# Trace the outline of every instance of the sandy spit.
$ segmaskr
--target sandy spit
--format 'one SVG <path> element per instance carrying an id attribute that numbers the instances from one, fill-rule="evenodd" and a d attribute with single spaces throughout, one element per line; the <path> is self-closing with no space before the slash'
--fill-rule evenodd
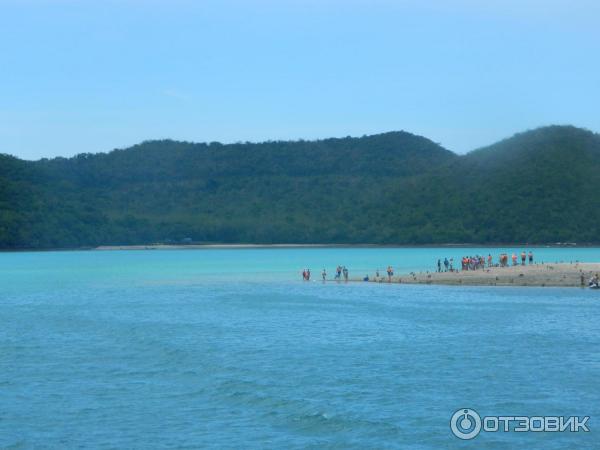
<path id="1" fill-rule="evenodd" d="M 600 263 L 558 263 L 556 264 L 537 264 L 522 266 L 494 267 L 470 271 L 439 272 L 419 272 L 401 275 L 392 277 L 391 283 L 418 284 L 455 285 L 491 286 L 526 286 L 587 287 L 588 280 L 595 274 L 600 272 Z M 389 283 L 387 276 L 376 279 L 371 276 L 369 281 L 374 282 Z"/>

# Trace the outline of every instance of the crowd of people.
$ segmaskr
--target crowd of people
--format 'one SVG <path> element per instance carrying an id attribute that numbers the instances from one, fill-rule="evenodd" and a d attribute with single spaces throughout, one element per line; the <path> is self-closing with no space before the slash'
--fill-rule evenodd
<path id="1" fill-rule="evenodd" d="M 466 271 L 497 267 L 505 267 L 509 266 L 509 258 L 513 266 L 518 266 L 520 261 L 520 266 L 530 265 L 534 264 L 534 255 L 532 251 L 527 252 L 524 250 L 518 254 L 514 252 L 510 255 L 505 252 L 500 253 L 495 262 L 492 255 L 488 253 L 487 257 L 477 254 L 473 256 L 463 256 L 460 261 L 460 271 Z M 454 265 L 454 258 L 437 259 L 437 272 L 454 272 L 459 270 Z M 335 270 L 334 281 L 349 281 L 349 272 L 346 266 L 342 265 L 338 265 Z M 588 286 L 596 289 L 600 289 L 600 274 L 596 274 L 587 281 Z M 387 281 L 391 282 L 394 275 L 394 270 L 392 266 L 386 266 Z M 305 268 L 302 272 L 303 281 L 311 281 L 311 272 L 309 268 Z M 382 281 L 386 278 L 380 276 L 380 270 L 376 269 L 374 281 Z M 327 270 L 323 268 L 321 275 L 323 281 L 327 281 Z M 581 286 L 585 286 L 585 280 L 583 272 L 581 275 Z M 364 281 L 371 281 L 368 274 L 361 279 Z M 411 276 L 416 276 L 412 271 Z"/>
<path id="2" fill-rule="evenodd" d="M 505 267 L 509 265 L 509 257 L 507 253 L 503 252 L 498 257 L 497 263 L 489 253 L 486 257 L 482 255 L 468 256 L 463 256 L 461 260 L 461 270 L 476 270 L 488 267 Z M 444 258 L 444 260 L 438 259 L 437 262 L 437 272 L 443 272 L 454 271 L 454 262 L 453 258 Z M 527 252 L 523 250 L 520 254 L 521 265 L 532 264 L 534 263 L 534 256 L 532 251 Z M 517 267 L 519 259 L 517 253 L 513 252 L 511 256 L 512 265 Z"/>

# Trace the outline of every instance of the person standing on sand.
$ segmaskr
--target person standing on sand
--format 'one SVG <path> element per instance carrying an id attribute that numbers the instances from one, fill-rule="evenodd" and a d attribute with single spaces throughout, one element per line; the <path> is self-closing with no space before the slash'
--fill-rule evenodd
<path id="1" fill-rule="evenodd" d="M 453 266 L 453 257 L 451 257 L 449 261 L 450 267 L 450 272 L 453 272 L 454 271 Z"/>
<path id="2" fill-rule="evenodd" d="M 526 252 L 523 250 L 521 253 L 521 265 L 523 266 L 525 265 L 526 257 Z"/>
<path id="3" fill-rule="evenodd" d="M 528 260 L 529 258 L 529 264 L 533 264 L 533 252 L 531 251 L 529 251 Z"/>
<path id="4" fill-rule="evenodd" d="M 441 261 L 442 260 L 438 259 L 437 263 L 438 271 L 437 269 L 438 273 L 441 272 Z"/>
<path id="5" fill-rule="evenodd" d="M 517 257 L 516 253 L 513 252 L 512 257 L 513 266 L 516 266 L 517 264 Z"/>
<path id="6" fill-rule="evenodd" d="M 491 254 L 488 254 L 487 261 L 488 267 L 492 267 L 493 258 L 492 258 Z"/>
<path id="7" fill-rule="evenodd" d="M 444 260 L 445 272 L 448 272 L 449 262 L 446 256 Z"/>

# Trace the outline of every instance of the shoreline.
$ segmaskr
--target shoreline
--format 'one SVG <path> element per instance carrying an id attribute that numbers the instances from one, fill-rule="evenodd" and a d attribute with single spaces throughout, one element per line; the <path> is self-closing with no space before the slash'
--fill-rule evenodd
<path id="1" fill-rule="evenodd" d="M 600 273 L 600 263 L 576 263 L 551 263 L 488 268 L 475 270 L 447 272 L 416 272 L 394 276 L 390 282 L 386 276 L 381 276 L 377 279 L 371 278 L 367 281 L 353 278 L 348 281 L 396 284 L 419 284 L 457 286 L 501 286 L 564 287 L 588 287 L 588 280 L 595 274 Z M 582 285 L 581 278 L 582 274 L 585 280 Z"/>
<path id="2" fill-rule="evenodd" d="M 74 249 L 73 250 L 111 251 L 122 250 L 180 250 L 215 249 L 236 249 L 285 248 L 409 248 L 514 248 L 519 248 L 523 247 L 532 248 L 599 248 L 600 244 L 573 244 L 569 243 L 537 244 L 527 244 L 517 243 L 507 244 L 497 243 L 486 245 L 487 244 L 455 243 L 433 244 L 407 244 L 403 245 L 395 244 L 372 244 L 368 243 L 354 244 L 338 244 L 332 243 L 318 244 L 320 243 L 306 244 L 282 243 L 276 244 L 238 243 L 232 244 L 215 243 L 213 244 L 159 244 L 137 245 L 111 245 L 88 248 Z"/>
<path id="3" fill-rule="evenodd" d="M 0 253 L 48 252 L 89 251 L 172 250 L 232 249 L 311 248 L 369 248 L 392 249 L 412 249 L 445 248 L 449 249 L 472 248 L 477 249 L 536 248 L 600 248 L 600 243 L 584 243 L 580 244 L 570 243 L 531 244 L 523 243 L 492 243 L 488 244 L 474 243 L 413 244 L 374 244 L 370 243 L 348 244 L 326 243 L 297 244 L 293 243 L 266 244 L 250 243 L 208 243 L 206 244 L 151 244 L 129 245 L 105 245 L 93 247 L 53 248 L 32 248 L 0 249 Z"/>

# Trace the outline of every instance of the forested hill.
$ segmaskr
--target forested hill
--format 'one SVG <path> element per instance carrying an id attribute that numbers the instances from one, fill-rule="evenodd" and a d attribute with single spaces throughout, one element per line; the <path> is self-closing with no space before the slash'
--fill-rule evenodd
<path id="1" fill-rule="evenodd" d="M 116 244 L 143 244 L 161 242 L 286 243 L 377 243 L 386 244 L 548 242 L 600 243 L 600 135 L 570 126 L 553 126 L 526 132 L 461 157 L 422 137 L 401 131 L 363 137 L 308 141 L 226 144 L 199 144 L 171 141 L 153 141 L 103 154 L 89 154 L 29 162 L 5 155 L 0 156 L 0 249 L 76 247 Z"/>

